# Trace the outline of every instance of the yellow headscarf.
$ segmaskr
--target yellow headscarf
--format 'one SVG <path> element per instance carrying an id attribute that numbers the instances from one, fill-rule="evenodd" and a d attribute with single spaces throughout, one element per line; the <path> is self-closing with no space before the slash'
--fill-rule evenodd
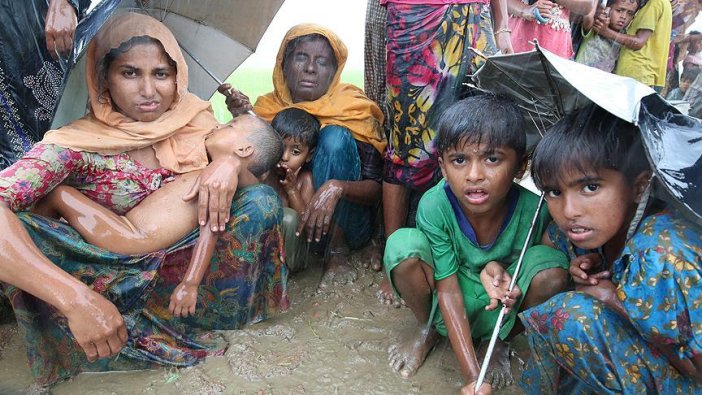
<path id="1" fill-rule="evenodd" d="M 112 155 L 152 146 L 162 167 L 180 173 L 204 168 L 208 162 L 204 141 L 205 136 L 217 125 L 209 103 L 188 92 L 188 68 L 175 38 L 167 27 L 152 17 L 135 13 L 125 13 L 108 21 L 89 45 L 86 56 L 86 81 L 89 93 L 90 111 L 88 115 L 57 130 L 49 131 L 41 142 L 45 144 L 53 144 L 78 151 L 94 152 L 106 155 Z M 177 95 L 170 108 L 159 119 L 149 122 L 136 121 L 114 110 L 109 95 L 100 94 L 98 82 L 100 78 L 98 68 L 99 61 L 112 49 L 136 36 L 149 36 L 159 41 L 168 55 L 175 61 L 177 69 L 176 79 Z"/>
<path id="2" fill-rule="evenodd" d="M 299 108 L 308 112 L 318 118 L 322 126 L 331 125 L 338 125 L 348 128 L 356 140 L 371 144 L 381 153 L 385 151 L 386 141 L 381 127 L 383 120 L 383 115 L 380 109 L 374 102 L 367 98 L 361 89 L 349 84 L 340 83 L 340 76 L 347 59 L 348 53 L 346 46 L 337 35 L 326 28 L 315 24 L 302 24 L 293 27 L 288 31 L 282 42 L 277 56 L 273 74 L 274 91 L 258 98 L 254 107 L 255 113 L 270 122 L 279 111 L 289 107 Z M 338 68 L 326 93 L 317 100 L 293 103 L 285 78 L 282 64 L 287 43 L 298 37 L 309 35 L 315 33 L 324 36 L 329 42 L 337 60 Z"/>

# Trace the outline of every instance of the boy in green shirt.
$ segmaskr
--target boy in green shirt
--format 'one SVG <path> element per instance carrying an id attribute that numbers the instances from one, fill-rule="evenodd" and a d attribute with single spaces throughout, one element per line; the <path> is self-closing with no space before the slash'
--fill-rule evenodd
<path id="1" fill-rule="evenodd" d="M 420 323 L 412 339 L 389 348 L 390 366 L 406 378 L 415 373 L 441 335 L 448 336 L 468 384 L 463 390 L 469 392 L 490 393 L 490 385 L 473 388 L 479 372 L 479 367 L 472 339 L 489 339 L 499 313 L 498 300 L 511 309 L 505 318 L 500 334 L 502 340 L 520 329 L 515 327 L 516 311 L 538 304 L 566 289 L 568 281 L 568 262 L 564 254 L 538 243 L 551 219 L 546 208 L 542 208 L 514 290 L 510 293 L 508 287 L 538 203 L 538 197 L 512 181 L 523 175 L 527 165 L 525 124 L 517 106 L 510 101 L 490 95 L 468 97 L 454 104 L 443 113 L 439 121 L 435 143 L 444 180 L 426 192 L 419 204 L 416 229 L 399 229 L 388 238 L 384 258 L 385 266 L 394 289 L 404 300 Z M 511 384 L 512 380 L 509 364 L 509 347 L 504 341 L 498 341 L 487 378 L 497 388 Z"/>

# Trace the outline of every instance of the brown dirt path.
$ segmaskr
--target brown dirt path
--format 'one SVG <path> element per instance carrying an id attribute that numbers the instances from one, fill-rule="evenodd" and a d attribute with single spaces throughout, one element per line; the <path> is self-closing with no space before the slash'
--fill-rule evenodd
<path id="1" fill-rule="evenodd" d="M 224 357 L 213 357 L 193 368 L 93 374 L 82 374 L 72 380 L 53 387 L 51 392 L 56 395 L 85 393 L 96 394 L 313 394 L 355 393 L 372 394 L 456 394 L 464 383 L 456 359 L 446 339 L 441 341 L 415 376 L 406 381 L 393 373 L 387 365 L 387 349 L 392 340 L 404 335 L 415 321 L 408 308 L 396 308 L 380 305 L 375 296 L 382 276 L 367 269 L 359 269 L 359 277 L 356 283 L 321 292 L 316 291 L 321 274 L 320 268 L 310 268 L 291 279 L 290 288 L 292 306 L 290 310 L 268 321 L 237 331 L 222 331 L 232 344 Z M 0 394 L 25 394 L 32 382 L 22 344 L 14 324 L 0 325 Z M 522 393 L 515 385 L 496 393 L 505 394 Z M 528 355 L 523 340 L 517 339 L 519 355 Z M 512 358 L 513 371 L 518 372 L 518 363 Z M 357 255 L 354 263 L 360 267 Z"/>

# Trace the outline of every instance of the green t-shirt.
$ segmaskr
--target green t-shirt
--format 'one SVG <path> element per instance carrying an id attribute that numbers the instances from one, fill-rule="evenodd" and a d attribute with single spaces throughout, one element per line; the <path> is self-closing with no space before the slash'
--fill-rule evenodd
<path id="1" fill-rule="evenodd" d="M 632 50 L 622 46 L 615 70 L 615 74 L 631 77 L 649 86 L 664 86 L 665 82 L 667 62 L 671 37 L 672 19 L 672 12 L 669 0 L 649 0 L 647 4 L 637 12 L 627 30 L 632 35 L 636 35 L 638 30 L 646 29 L 652 31 L 651 36 L 640 50 Z"/>
<path id="2" fill-rule="evenodd" d="M 462 291 L 467 315 L 474 338 L 489 338 L 500 310 L 485 311 L 484 308 L 490 301 L 480 281 L 479 274 L 486 264 L 491 261 L 498 261 L 507 266 L 507 270 L 511 275 L 514 270 L 533 218 L 539 199 L 537 195 L 514 183 L 514 187 L 517 200 L 511 216 L 492 245 L 487 248 L 481 248 L 462 231 L 458 216 L 464 218 L 461 210 L 454 210 L 445 189 L 446 181 L 443 180 L 426 192 L 420 201 L 417 213 L 417 228 L 423 232 L 429 242 L 434 262 L 434 277 L 438 281 L 455 274 Z M 568 268 L 567 258 L 561 252 L 539 244 L 542 236 L 551 219 L 545 205 L 539 215 L 516 283 L 522 291 L 522 295 L 526 294 L 530 282 L 538 272 L 553 267 Z M 500 332 L 500 338 L 505 338 L 513 326 L 521 299 L 505 318 L 504 325 Z M 442 319 L 438 313 L 433 321 L 439 333 L 446 334 Z"/>

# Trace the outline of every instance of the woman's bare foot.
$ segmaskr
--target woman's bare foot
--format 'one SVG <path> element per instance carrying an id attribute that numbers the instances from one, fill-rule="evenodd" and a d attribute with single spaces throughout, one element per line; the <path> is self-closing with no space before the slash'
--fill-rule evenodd
<path id="1" fill-rule="evenodd" d="M 423 328 L 417 330 L 415 334 L 401 343 L 391 345 L 388 350 L 388 359 L 390 367 L 402 377 L 406 379 L 414 375 L 423 364 L 429 354 L 440 338 L 440 335 L 432 328 Z"/>
<path id="2" fill-rule="evenodd" d="M 361 254 L 362 258 L 362 264 L 365 269 L 369 267 L 373 270 L 377 272 L 383 269 L 382 263 L 383 253 L 383 247 L 381 243 L 376 238 L 372 238 L 368 244 L 364 247 Z"/>
<path id="3" fill-rule="evenodd" d="M 509 343 L 503 341 L 498 338 L 495 344 L 488 368 L 485 378 L 486 382 L 491 383 L 492 389 L 497 390 L 511 385 L 515 382 L 512 374 L 510 360 L 510 350 Z M 490 341 L 481 342 L 478 354 L 481 357 L 480 362 L 484 361 L 484 356 Z"/>
<path id="4" fill-rule="evenodd" d="M 404 304 L 402 298 L 397 298 L 393 290 L 387 277 L 384 277 L 379 286 L 379 289 L 376 294 L 378 300 L 381 304 L 390 305 L 397 308 L 401 307 Z"/>
<path id="5" fill-rule="evenodd" d="M 357 278 L 357 272 L 348 259 L 348 253 L 347 249 L 342 251 L 333 251 L 329 253 L 328 260 L 325 265 L 325 270 L 320 283 L 320 288 L 327 288 L 333 285 L 341 285 L 354 282 Z"/>

